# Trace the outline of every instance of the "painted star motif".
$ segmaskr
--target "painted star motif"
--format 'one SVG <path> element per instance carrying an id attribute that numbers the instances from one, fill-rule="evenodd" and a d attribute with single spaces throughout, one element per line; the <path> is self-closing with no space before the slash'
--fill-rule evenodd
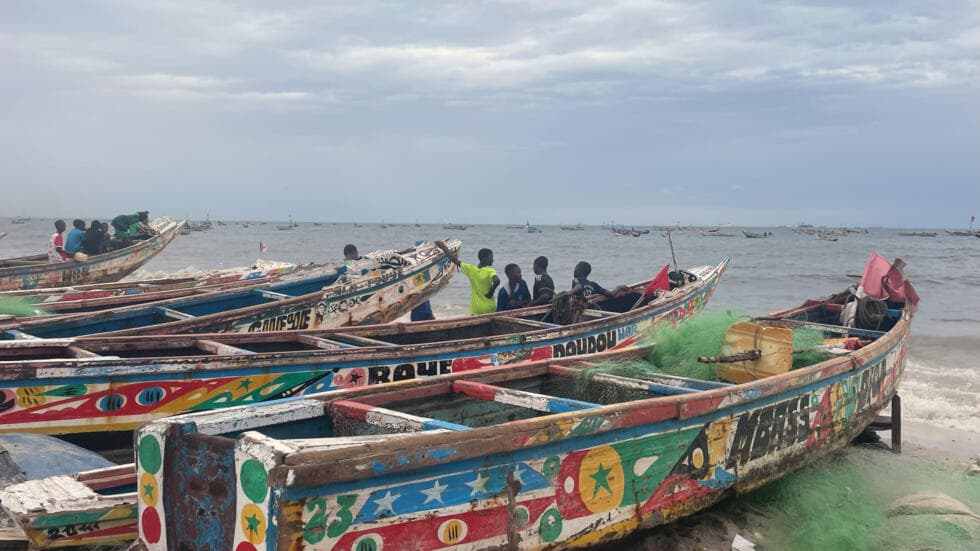
<path id="1" fill-rule="evenodd" d="M 143 486 L 143 491 L 144 495 L 150 499 L 153 499 L 153 495 L 154 487 L 152 484 L 148 484 Z"/>
<path id="2" fill-rule="evenodd" d="M 355 371 L 350 374 L 349 379 L 352 383 L 356 383 L 363 377 L 356 371 Z"/>
<path id="3" fill-rule="evenodd" d="M 373 501 L 378 505 L 374 513 L 376 516 L 386 510 L 389 511 L 394 515 L 395 513 L 392 507 L 394 501 L 401 497 L 400 494 L 396 494 L 392 495 L 390 491 L 386 491 L 386 495 Z"/>
<path id="4" fill-rule="evenodd" d="M 516 465 L 513 471 L 513 479 L 523 485 L 524 483 L 522 477 L 523 473 L 527 471 L 527 469 L 523 468 L 519 465 Z"/>
<path id="5" fill-rule="evenodd" d="M 257 533 L 261 523 L 261 522 L 254 513 L 253 515 L 246 517 L 246 531 L 255 534 Z"/>
<path id="6" fill-rule="evenodd" d="M 441 496 L 443 492 L 449 485 L 440 484 L 439 480 L 436 480 L 432 488 L 421 490 L 421 493 L 427 496 L 423 504 L 427 504 L 431 501 L 437 501 L 441 504 L 444 504 Z"/>
<path id="7" fill-rule="evenodd" d="M 595 482 L 595 485 L 592 497 L 596 497 L 600 487 L 605 488 L 611 495 L 613 492 L 608 481 L 608 477 L 612 470 L 611 468 L 604 469 L 601 461 L 595 474 L 589 475 Z"/>
<path id="8" fill-rule="evenodd" d="M 489 479 L 490 478 L 477 473 L 477 477 L 474 481 L 464 484 L 471 488 L 470 496 L 474 496 L 479 493 L 487 493 L 485 486 Z"/>
<path id="9" fill-rule="evenodd" d="M 248 391 L 250 386 L 252 382 L 249 378 L 244 378 L 246 379 L 241 380 L 238 387 L 239 389 L 243 389 L 247 391 Z"/>

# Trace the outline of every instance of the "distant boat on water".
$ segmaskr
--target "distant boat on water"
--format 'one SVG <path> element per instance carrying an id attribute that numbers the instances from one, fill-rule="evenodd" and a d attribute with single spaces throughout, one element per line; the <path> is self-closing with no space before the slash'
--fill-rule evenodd
<path id="1" fill-rule="evenodd" d="M 936 237 L 938 232 L 898 232 L 898 236 L 909 237 Z"/>
<path id="2" fill-rule="evenodd" d="M 580 223 L 573 226 L 564 225 L 560 226 L 560 229 L 566 231 L 584 231 L 585 228 L 583 224 Z"/>
<path id="3" fill-rule="evenodd" d="M 753 232 L 743 231 L 742 232 L 746 238 L 767 238 L 773 235 L 769 232 L 757 233 Z"/>
<path id="4" fill-rule="evenodd" d="M 542 231 L 539 227 L 532 225 L 530 225 L 529 220 L 526 220 L 525 227 L 525 231 L 528 233 L 541 233 Z"/>
<path id="5" fill-rule="evenodd" d="M 11 224 L 22 224 L 27 223 L 31 221 L 31 217 L 16 217 L 11 220 Z"/>
<path id="6" fill-rule="evenodd" d="M 450 230 L 458 230 L 460 231 L 467 230 L 468 226 L 464 225 L 454 224 L 450 222 L 444 223 L 443 229 Z"/>
<path id="7" fill-rule="evenodd" d="M 280 230 L 292 230 L 297 227 L 298 227 L 298 224 L 294 223 L 290 215 L 289 220 L 289 224 L 287 225 L 277 225 L 277 229 Z"/>

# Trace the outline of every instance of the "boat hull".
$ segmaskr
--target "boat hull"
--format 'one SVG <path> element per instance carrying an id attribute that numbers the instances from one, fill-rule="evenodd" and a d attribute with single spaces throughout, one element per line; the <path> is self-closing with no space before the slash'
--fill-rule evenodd
<path id="1" fill-rule="evenodd" d="M 178 413 L 251 404 L 305 394 L 446 375 L 541 359 L 571 357 L 638 346 L 658 325 L 678 323 L 698 313 L 710 299 L 727 265 L 727 260 L 717 267 L 705 269 L 706 276 L 685 291 L 635 310 L 581 323 L 503 335 L 414 345 L 353 347 L 313 351 L 249 354 L 230 345 L 224 354 L 167 358 L 100 358 L 0 363 L 4 368 L 0 373 L 0 432 L 37 432 L 56 434 L 131 430 L 143 422 Z M 135 348 L 154 339 L 168 342 L 173 349 L 194 347 L 196 337 L 181 335 L 178 340 L 168 337 L 142 337 L 138 339 L 92 339 L 92 344 L 121 340 L 123 348 Z M 353 332 L 341 329 L 331 332 L 309 333 L 323 337 L 342 336 Z M 0 341 L 0 346 L 39 346 L 31 342 Z M 452 319 L 433 323 L 452 333 Z M 395 336 L 401 331 L 397 325 L 379 328 Z M 86 347 L 86 340 L 78 339 L 71 344 Z M 249 347 L 245 340 L 238 346 Z"/>
<path id="2" fill-rule="evenodd" d="M 0 267 L 0 291 L 68 286 L 72 285 L 118 281 L 150 260 L 165 248 L 177 235 L 184 223 L 170 220 L 160 220 L 158 235 L 125 248 L 100 255 L 93 256 L 84 262 L 71 261 L 59 263 L 46 262 L 35 265 Z"/>
<path id="3" fill-rule="evenodd" d="M 0 337 L 11 338 L 35 337 L 46 338 L 65 338 L 89 335 L 167 335 L 181 333 L 224 333 L 316 329 L 389 322 L 404 314 L 445 286 L 455 268 L 434 245 L 413 251 L 410 261 L 401 255 L 388 256 L 381 262 L 367 260 L 347 266 L 318 268 L 306 279 L 261 283 L 262 288 L 234 288 L 214 291 L 195 298 L 180 298 L 108 310 L 93 314 L 87 313 L 21 320 L 0 326 Z M 304 290 L 289 296 L 275 291 L 298 288 Z"/>
<path id="4" fill-rule="evenodd" d="M 620 538 L 636 530 L 666 523 L 704 508 L 729 494 L 756 488 L 848 444 L 895 395 L 905 366 L 910 311 L 889 333 L 857 352 L 756 382 L 683 395 L 647 399 L 473 428 L 434 423 L 386 437 L 336 438 L 271 437 L 259 432 L 246 432 L 233 441 L 209 436 L 217 431 L 257 429 L 271 423 L 298 423 L 340 411 L 381 427 L 391 416 L 382 405 L 413 396 L 436 396 L 434 385 L 403 383 L 383 396 L 367 396 L 351 391 L 301 399 L 261 409 L 264 415 L 221 414 L 191 415 L 146 425 L 138 433 L 138 472 L 164 498 L 152 504 L 140 503 L 140 536 L 134 548 L 148 550 L 218 547 L 249 550 L 406 549 L 533 549 L 582 547 Z M 216 483 L 234 486 L 225 499 L 212 499 L 207 520 L 178 499 L 180 490 L 212 474 Z M 554 363 L 481 373 L 481 382 L 506 381 L 520 368 L 528 377 L 550 372 Z M 186 465 L 190 456 L 224 466 L 218 475 L 208 467 L 168 468 L 159 465 Z M 452 375 L 441 385 L 456 388 L 475 374 Z M 535 407 L 554 412 L 553 404 L 536 403 Z M 501 401 L 470 384 L 485 399 Z"/>

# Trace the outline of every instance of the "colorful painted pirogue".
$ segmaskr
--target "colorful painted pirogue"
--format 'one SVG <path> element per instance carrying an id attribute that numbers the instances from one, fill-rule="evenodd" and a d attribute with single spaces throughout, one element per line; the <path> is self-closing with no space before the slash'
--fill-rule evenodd
<path id="1" fill-rule="evenodd" d="M 758 331 L 788 327 L 816 328 L 830 338 L 848 334 L 853 351 L 798 369 L 738 385 L 653 375 L 647 380 L 598 373 L 587 379 L 567 358 L 380 387 L 346 390 L 259 406 L 180 416 L 148 424 L 137 432 L 139 539 L 133 548 L 152 551 L 189 549 L 278 550 L 536 549 L 583 546 L 613 539 L 693 513 L 731 493 L 755 488 L 846 444 L 867 426 L 895 393 L 904 368 L 913 307 L 893 311 L 881 322 L 886 331 L 856 330 L 836 325 L 846 293 L 756 322 Z"/>
<path id="2" fill-rule="evenodd" d="M 0 291 L 68 286 L 78 284 L 118 281 L 150 260 L 175 238 L 184 222 L 176 222 L 168 218 L 156 218 L 149 225 L 158 231 L 157 235 L 129 246 L 100 255 L 90 256 L 86 262 L 71 261 L 56 263 L 48 262 L 47 254 L 0 260 Z"/>
<path id="3" fill-rule="evenodd" d="M 102 312 L 65 315 L 0 324 L 0 338 L 8 339 L 29 337 L 60 338 L 96 334 L 130 335 L 223 332 L 254 332 L 327 328 L 391 321 L 404 314 L 448 284 L 454 269 L 442 251 L 429 243 L 399 252 L 389 251 L 372 253 L 366 258 L 350 265 L 326 266 L 308 277 L 249 288 L 210 292 L 200 297 L 176 299 L 107 310 Z M 462 243 L 453 240 L 449 245 L 457 250 Z"/>
<path id="4" fill-rule="evenodd" d="M 329 330 L 263 334 L 154 336 L 0 341 L 0 432 L 41 432 L 51 434 L 131 430 L 143 422 L 173 414 L 248 404 L 302 394 L 473 370 L 528 360 L 576 355 L 635 346 L 659 323 L 675 323 L 698 312 L 708 301 L 728 263 L 689 270 L 699 278 L 622 314 L 614 310 L 625 310 L 637 303 L 635 294 L 595 303 L 598 309 L 585 309 L 582 321 L 563 326 L 539 320 L 550 316 L 550 306 L 487 315 L 422 322 Z"/>
<path id="5" fill-rule="evenodd" d="M 298 267 L 294 264 L 274 261 L 258 260 L 254 266 L 190 273 L 175 277 L 121 282 L 78 285 L 66 287 L 13 291 L 0 293 L 0 298 L 16 298 L 31 304 L 47 313 L 58 313 L 89 312 L 186 296 L 198 295 L 214 291 L 248 286 L 277 280 L 288 273 L 292 278 L 307 273 L 316 266 L 308 265 Z"/>

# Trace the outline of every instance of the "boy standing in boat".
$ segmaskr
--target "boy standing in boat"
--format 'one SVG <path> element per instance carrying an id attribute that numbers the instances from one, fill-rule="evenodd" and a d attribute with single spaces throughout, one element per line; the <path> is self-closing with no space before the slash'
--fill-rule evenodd
<path id="1" fill-rule="evenodd" d="M 496 304 L 494 300 L 494 293 L 501 282 L 492 267 L 493 259 L 493 252 L 489 249 L 481 249 L 478 253 L 479 265 L 474 265 L 458 261 L 458 257 L 440 240 L 433 243 L 442 250 L 446 255 L 460 270 L 469 279 L 471 287 L 471 299 L 469 313 L 473 315 L 496 312 Z"/>

